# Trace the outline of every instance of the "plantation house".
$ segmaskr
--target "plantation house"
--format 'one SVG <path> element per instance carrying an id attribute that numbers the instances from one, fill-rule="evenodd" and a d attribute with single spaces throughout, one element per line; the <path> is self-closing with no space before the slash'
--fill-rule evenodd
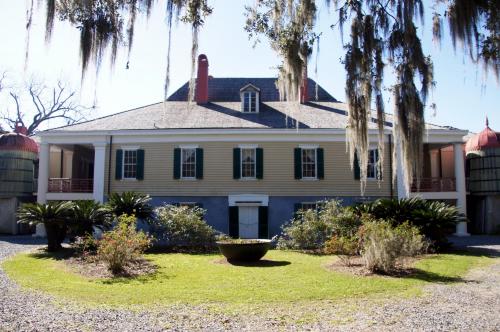
<path id="1" fill-rule="evenodd" d="M 312 206 L 319 200 L 338 197 L 346 204 L 383 197 L 402 197 L 414 195 L 453 202 L 464 212 L 466 195 L 462 139 L 467 131 L 427 124 L 424 151 L 424 175 L 418 193 L 414 185 L 406 191 L 402 181 L 393 186 L 391 179 L 394 171 L 400 179 L 400 165 L 396 171 L 391 166 L 393 144 L 391 116 L 387 114 L 385 136 L 384 177 L 377 181 L 377 131 L 375 122 L 370 124 L 370 141 L 373 149 L 369 151 L 368 180 L 365 193 L 361 196 L 358 166 L 351 168 L 346 148 L 347 105 L 338 101 L 311 79 L 307 79 L 301 89 L 301 105 L 295 105 L 280 101 L 274 78 L 214 78 L 208 75 L 208 58 L 201 54 L 198 59 L 198 73 L 195 92 L 196 103 L 187 103 L 189 87 L 187 83 L 169 97 L 167 101 L 130 110 L 78 124 L 44 131 L 39 134 L 41 140 L 38 188 L 38 201 L 92 199 L 103 202 L 111 192 L 136 191 L 151 194 L 154 203 L 197 204 L 206 209 L 206 221 L 220 231 L 244 238 L 267 238 L 278 233 L 282 224 L 291 218 L 297 209 Z M 457 234 L 467 234 L 465 224 L 457 225 Z"/>

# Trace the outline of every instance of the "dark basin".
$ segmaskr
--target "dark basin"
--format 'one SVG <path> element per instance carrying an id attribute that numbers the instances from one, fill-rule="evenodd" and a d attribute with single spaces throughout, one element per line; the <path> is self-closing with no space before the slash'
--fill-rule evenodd
<path id="1" fill-rule="evenodd" d="M 271 246 L 271 240 L 263 239 L 250 239 L 248 240 L 238 240 L 218 241 L 217 245 L 221 253 L 225 256 L 228 261 L 235 261 L 248 262 L 257 261 L 261 259 L 267 252 Z"/>

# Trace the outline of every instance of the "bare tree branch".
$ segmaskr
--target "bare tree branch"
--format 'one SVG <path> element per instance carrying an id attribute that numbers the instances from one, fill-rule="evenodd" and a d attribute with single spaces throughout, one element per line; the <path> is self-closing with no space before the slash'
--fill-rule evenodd
<path id="1" fill-rule="evenodd" d="M 26 94 L 26 98 L 21 98 L 20 93 L 16 92 L 12 89 L 8 92 L 15 106 L 15 113 L 11 114 L 8 109 L 4 112 L 0 112 L 0 122 L 14 130 L 17 122 L 27 128 L 28 135 L 34 134 L 40 127 L 43 124 L 50 120 L 57 120 L 62 121 L 67 125 L 73 124 L 82 121 L 86 119 L 87 112 L 90 108 L 81 105 L 75 102 L 76 91 L 69 90 L 63 82 L 59 81 L 55 87 L 49 89 L 47 86 L 30 81 L 25 88 Z M 4 77 L 0 76 L 0 85 Z M 30 117 L 32 121 L 25 120 Z"/>

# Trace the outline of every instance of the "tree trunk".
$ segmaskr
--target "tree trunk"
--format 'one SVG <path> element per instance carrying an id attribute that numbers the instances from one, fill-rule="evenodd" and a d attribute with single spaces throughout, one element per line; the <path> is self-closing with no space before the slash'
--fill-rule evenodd
<path id="1" fill-rule="evenodd" d="M 52 223 L 44 223 L 45 229 L 46 229 L 47 239 L 48 244 L 47 251 L 52 252 L 58 251 L 62 248 L 61 243 L 63 242 L 66 235 L 66 226 L 62 226 Z"/>

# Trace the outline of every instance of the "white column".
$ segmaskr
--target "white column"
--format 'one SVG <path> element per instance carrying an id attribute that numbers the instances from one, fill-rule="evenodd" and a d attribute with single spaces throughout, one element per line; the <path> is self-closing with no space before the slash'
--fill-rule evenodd
<path id="1" fill-rule="evenodd" d="M 37 203 L 47 203 L 47 196 L 49 175 L 50 155 L 50 145 L 45 142 L 40 143 L 39 162 L 38 182 L 37 197 Z M 45 228 L 43 224 L 36 224 L 36 231 L 33 237 L 45 237 L 46 233 Z"/>
<path id="2" fill-rule="evenodd" d="M 397 180 L 397 191 L 398 199 L 408 198 L 410 195 L 409 185 L 405 184 L 405 179 L 403 169 L 403 160 L 401 143 L 400 139 L 395 139 L 395 146 L 397 158 L 396 172 Z"/>
<path id="3" fill-rule="evenodd" d="M 94 168 L 93 191 L 93 200 L 103 203 L 104 201 L 104 191 L 105 171 L 105 167 L 106 143 L 94 143 Z"/>
<path id="4" fill-rule="evenodd" d="M 49 174 L 50 154 L 50 145 L 45 142 L 40 143 L 39 164 L 38 182 L 37 201 L 39 203 L 45 203 L 47 195 L 48 187 Z"/>
<path id="5" fill-rule="evenodd" d="M 454 151 L 454 163 L 456 184 L 457 198 L 457 207 L 461 213 L 466 214 L 466 184 L 465 177 L 464 160 L 464 156 L 462 147 L 462 143 L 453 143 Z M 471 235 L 467 231 L 467 226 L 466 222 L 462 222 L 456 225 L 456 236 L 466 236 Z"/>

